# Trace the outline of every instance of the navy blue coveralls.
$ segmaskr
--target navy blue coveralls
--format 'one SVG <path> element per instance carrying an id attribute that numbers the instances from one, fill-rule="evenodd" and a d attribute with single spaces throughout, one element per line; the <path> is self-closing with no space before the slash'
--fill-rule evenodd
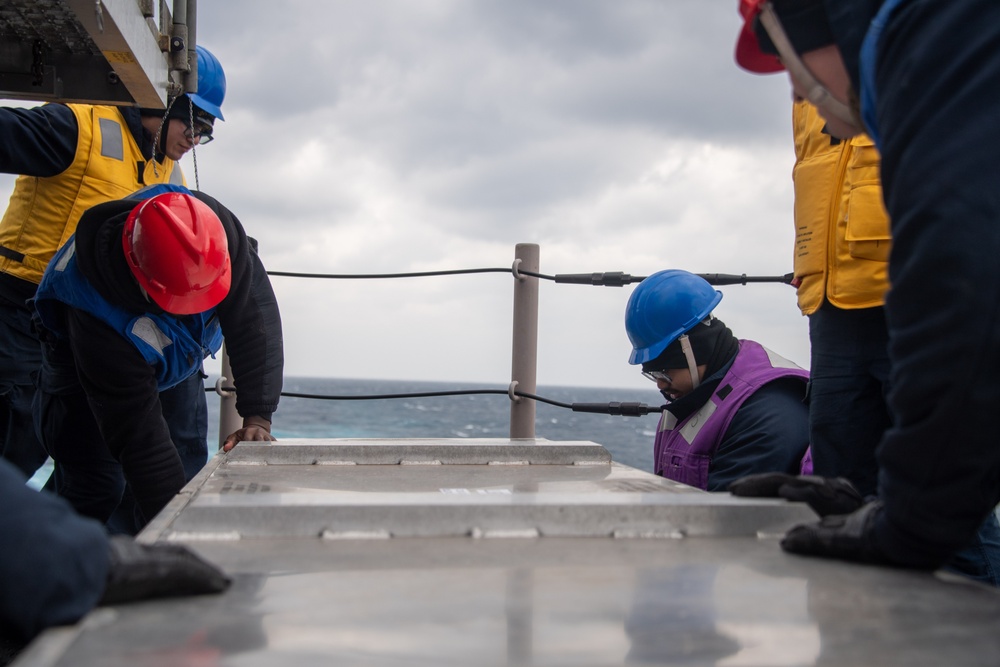
<path id="1" fill-rule="evenodd" d="M 1000 404 L 1000 158 L 1000 4 L 994 0 L 904 0 L 890 19 L 876 49 L 874 134 L 879 135 L 885 203 L 892 221 L 893 248 L 889 267 L 891 286 L 885 306 L 890 338 L 891 391 L 887 399 L 895 422 L 882 439 L 878 453 L 879 492 L 885 508 L 874 530 L 880 548 L 897 562 L 919 566 L 938 564 L 969 541 L 1000 499 L 1000 445 L 995 415 Z M 827 14 L 856 90 L 860 90 L 859 52 L 865 33 L 882 2 L 875 0 L 826 0 Z"/>

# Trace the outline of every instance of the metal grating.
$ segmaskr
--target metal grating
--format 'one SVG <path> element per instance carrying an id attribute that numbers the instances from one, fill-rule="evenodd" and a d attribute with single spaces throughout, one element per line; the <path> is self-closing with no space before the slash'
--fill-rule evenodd
<path id="1" fill-rule="evenodd" d="M 0 10 L 0 42 L 12 41 L 30 44 L 41 40 L 46 52 L 55 53 L 94 56 L 100 56 L 101 52 L 97 45 L 78 21 L 74 14 L 62 0 L 5 0 Z"/>
<path id="2" fill-rule="evenodd" d="M 137 104 L 144 107 L 161 108 L 165 106 L 170 79 L 166 57 L 162 50 L 159 31 L 153 18 L 148 18 L 136 0 L 4 0 L 0 8 L 0 97 L 36 101 L 76 102 L 102 104 Z"/>

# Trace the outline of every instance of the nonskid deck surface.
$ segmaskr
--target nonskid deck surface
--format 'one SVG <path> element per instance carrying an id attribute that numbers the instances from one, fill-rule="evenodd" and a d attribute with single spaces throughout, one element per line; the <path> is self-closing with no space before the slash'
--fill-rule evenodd
<path id="1" fill-rule="evenodd" d="M 1000 594 L 925 574 L 794 557 L 781 553 L 775 537 L 792 524 L 813 518 L 807 507 L 776 501 L 749 501 L 698 491 L 610 461 L 604 449 L 591 443 L 491 440 L 309 440 L 240 447 L 215 459 L 144 532 L 140 539 L 182 541 L 233 574 L 234 586 L 223 595 L 145 603 L 97 610 L 76 628 L 47 633 L 15 664 L 26 665 L 504 665 L 718 664 L 723 665 L 996 665 L 1000 659 Z"/>

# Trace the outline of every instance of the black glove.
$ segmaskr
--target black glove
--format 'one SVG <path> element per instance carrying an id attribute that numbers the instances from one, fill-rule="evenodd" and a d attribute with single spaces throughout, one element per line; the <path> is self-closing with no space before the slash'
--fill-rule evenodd
<path id="1" fill-rule="evenodd" d="M 778 497 L 793 501 L 806 502 L 820 516 L 848 514 L 860 508 L 864 503 L 864 499 L 848 480 L 841 478 L 830 478 L 803 475 L 795 476 L 783 473 L 762 473 L 745 476 L 734 481 L 727 488 L 734 495 L 744 497 Z"/>
<path id="2" fill-rule="evenodd" d="M 872 501 L 851 514 L 827 516 L 817 523 L 794 526 L 781 541 L 781 548 L 795 554 L 832 558 L 874 564 L 886 564 L 890 562 L 879 549 L 873 537 L 874 522 L 882 510 L 881 501 Z"/>
<path id="3" fill-rule="evenodd" d="M 168 544 L 143 545 L 125 536 L 110 537 L 110 567 L 106 587 L 99 605 L 117 604 L 153 598 L 217 593 L 225 590 L 231 581 L 227 575 L 215 566 L 202 559 L 184 546 Z"/>

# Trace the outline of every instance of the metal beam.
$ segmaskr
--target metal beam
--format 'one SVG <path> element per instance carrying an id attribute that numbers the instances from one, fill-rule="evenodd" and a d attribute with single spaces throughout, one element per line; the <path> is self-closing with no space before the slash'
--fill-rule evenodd
<path id="1" fill-rule="evenodd" d="M 0 13 L 0 97 L 13 99 L 108 104 L 138 104 L 146 107 L 163 108 L 167 98 L 169 78 L 167 60 L 162 51 L 156 25 L 133 0 L 4 0 Z"/>
<path id="2" fill-rule="evenodd" d="M 67 4 L 97 45 L 118 79 L 138 105 L 144 107 L 161 108 L 166 106 L 169 79 L 166 60 L 156 37 L 151 32 L 149 26 L 138 5 L 134 0 L 103 0 L 95 4 L 92 0 L 67 0 Z"/>

